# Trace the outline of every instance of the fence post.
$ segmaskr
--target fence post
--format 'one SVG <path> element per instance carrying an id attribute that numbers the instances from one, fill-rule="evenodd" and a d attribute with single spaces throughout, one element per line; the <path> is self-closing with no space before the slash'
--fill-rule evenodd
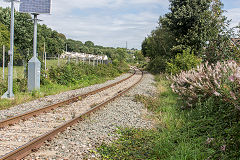
<path id="1" fill-rule="evenodd" d="M 44 52 L 45 55 L 44 59 L 45 57 L 45 72 L 47 70 L 47 66 L 46 57 L 46 55 L 47 57 L 46 52 Z"/>

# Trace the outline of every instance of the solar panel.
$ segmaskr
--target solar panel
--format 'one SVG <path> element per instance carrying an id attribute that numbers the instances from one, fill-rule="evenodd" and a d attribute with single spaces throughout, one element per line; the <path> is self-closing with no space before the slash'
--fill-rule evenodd
<path id="1" fill-rule="evenodd" d="M 21 12 L 28 13 L 45 14 L 50 14 L 51 8 L 51 0 L 20 0 L 20 6 L 19 11 Z"/>

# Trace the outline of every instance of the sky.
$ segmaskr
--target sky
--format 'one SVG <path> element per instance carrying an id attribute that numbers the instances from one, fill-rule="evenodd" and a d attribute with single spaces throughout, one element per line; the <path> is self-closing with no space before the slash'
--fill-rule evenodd
<path id="1" fill-rule="evenodd" d="M 156 28 L 159 17 L 168 12 L 169 4 L 168 0 L 52 0 L 52 9 L 50 15 L 40 15 L 39 19 L 43 20 L 40 24 L 45 24 L 54 30 L 55 30 L 66 35 L 66 37 L 84 42 L 89 40 L 94 42 L 97 45 L 101 45 L 107 47 L 126 47 L 126 41 L 128 44 L 128 48 L 134 48 L 141 49 L 141 44 L 145 37 L 149 35 L 152 30 Z M 230 19 L 232 19 L 231 26 L 236 26 L 240 21 L 240 0 L 221 0 L 224 4 L 225 15 Z M 5 7 L 10 6 L 10 4 L 0 0 L 0 6 Z M 19 8 L 17 4 L 15 8 Z"/>

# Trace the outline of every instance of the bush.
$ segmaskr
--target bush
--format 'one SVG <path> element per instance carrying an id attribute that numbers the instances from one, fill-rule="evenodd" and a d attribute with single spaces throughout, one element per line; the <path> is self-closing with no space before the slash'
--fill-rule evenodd
<path id="1" fill-rule="evenodd" d="M 183 71 L 187 71 L 198 66 L 201 62 L 202 60 L 196 56 L 195 56 L 193 52 L 191 53 L 190 49 L 189 48 L 185 50 L 184 49 L 183 53 L 178 53 L 175 57 L 175 58 L 170 60 L 166 65 L 166 72 L 173 74 L 175 74 L 180 73 L 183 69 Z"/>
<path id="2" fill-rule="evenodd" d="M 108 65 L 99 64 L 97 67 L 91 65 L 79 63 L 78 64 L 74 63 L 69 63 L 65 65 L 58 67 L 52 67 L 49 71 L 49 79 L 54 82 L 61 85 L 68 85 L 86 83 L 91 80 L 95 79 L 110 78 L 118 76 L 119 74 L 127 71 L 128 70 L 128 66 L 119 62 L 118 61 L 117 65 L 108 64 Z"/>
<path id="3" fill-rule="evenodd" d="M 151 72 L 152 73 L 158 73 L 165 72 L 167 60 L 163 57 L 157 57 L 149 63 L 147 67 L 147 70 Z"/>
<path id="4" fill-rule="evenodd" d="M 174 81 L 171 88 L 186 102 L 188 106 L 192 106 L 197 103 L 199 99 L 203 101 L 208 98 L 212 96 L 218 97 L 220 99 L 235 106 L 240 111 L 240 93 L 239 95 L 240 87 L 240 68 L 235 61 L 227 61 L 225 62 L 218 62 L 214 65 L 209 65 L 208 63 L 202 64 L 195 69 L 188 71 L 184 71 L 177 75 L 170 78 Z"/>

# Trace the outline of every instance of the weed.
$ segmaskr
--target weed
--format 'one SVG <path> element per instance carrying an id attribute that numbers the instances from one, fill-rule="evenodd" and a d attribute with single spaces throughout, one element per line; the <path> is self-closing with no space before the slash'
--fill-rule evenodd
<path id="1" fill-rule="evenodd" d="M 209 98 L 205 103 L 197 103 L 198 107 L 185 110 L 181 109 L 179 97 L 170 90 L 170 82 L 161 76 L 156 78 L 158 81 L 159 94 L 157 98 L 151 98 L 140 95 L 135 95 L 135 100 L 142 102 L 148 109 L 154 112 L 156 117 L 158 117 L 158 124 L 157 129 L 148 130 L 131 128 L 121 128 L 117 131 L 120 135 L 117 140 L 110 144 L 103 143 L 98 149 L 99 152 L 103 159 L 154 159 L 177 160 L 227 159 L 240 159 L 240 138 L 239 134 L 240 130 L 239 123 L 240 117 L 234 106 L 220 101 L 217 101 L 213 98 Z"/>

